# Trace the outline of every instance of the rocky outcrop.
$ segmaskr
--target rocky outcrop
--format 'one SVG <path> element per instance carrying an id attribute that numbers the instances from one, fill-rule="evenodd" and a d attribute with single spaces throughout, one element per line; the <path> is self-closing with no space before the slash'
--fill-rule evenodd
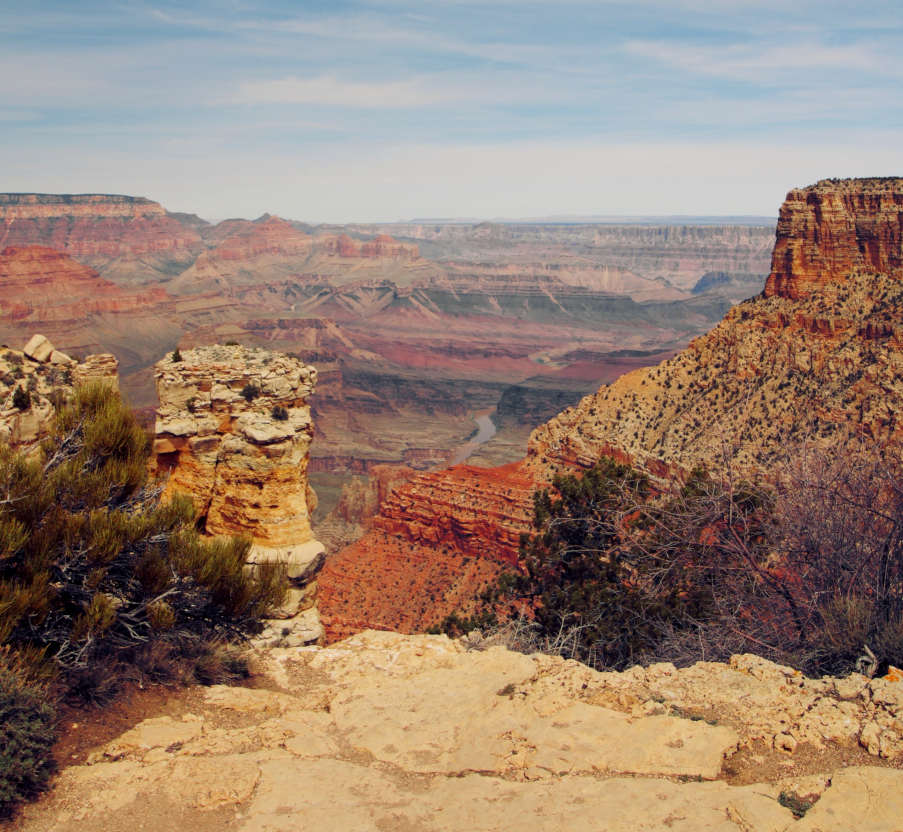
<path id="1" fill-rule="evenodd" d="M 31 451 L 46 437 L 51 429 L 59 401 L 72 394 L 77 386 L 99 382 L 118 388 L 118 363 L 111 354 L 90 355 L 80 362 L 56 349 L 45 336 L 37 334 L 30 338 L 22 351 L 12 349 L 3 345 L 0 349 L 0 442 L 16 450 Z"/>
<path id="2" fill-rule="evenodd" d="M 847 180 L 823 180 L 810 187 L 789 191 L 780 212 L 771 271 L 765 287 L 765 297 L 777 296 L 798 300 L 809 296 L 830 284 L 843 283 L 851 274 L 862 272 L 903 277 L 903 178 L 872 178 Z"/>
<path id="3" fill-rule="evenodd" d="M 631 832 L 638 829 L 692 832 L 847 832 L 854 829 L 895 832 L 903 807 L 903 773 L 896 766 L 901 750 L 897 726 L 903 715 L 900 681 L 860 678 L 806 680 L 790 669 L 743 654 L 726 664 L 700 663 L 680 671 L 667 664 L 604 674 L 558 657 L 514 653 L 474 637 L 453 643 L 444 637 L 367 632 L 327 649 L 269 650 L 258 659 L 266 683 L 257 688 L 213 687 L 170 704 L 165 715 L 149 718 L 89 754 L 86 763 L 65 768 L 48 797 L 24 810 L 17 829 L 23 832 L 142 828 L 150 832 L 171 828 L 172 816 L 189 828 L 233 828 L 243 832 L 288 832 L 297 828 L 498 832 L 511 829 Z"/>
<path id="4" fill-rule="evenodd" d="M 307 481 L 307 466 L 313 430 L 308 401 L 317 381 L 316 369 L 284 354 L 237 346 L 200 347 L 167 356 L 154 367 L 159 401 L 154 448 L 156 473 L 166 477 L 166 493 L 184 492 L 193 498 L 201 527 L 209 534 L 246 535 L 253 541 L 250 562 L 284 561 L 292 586 L 282 615 L 289 618 L 314 607 L 316 599 L 316 576 L 324 561 L 323 545 L 314 540 L 309 520 L 316 498 Z"/>

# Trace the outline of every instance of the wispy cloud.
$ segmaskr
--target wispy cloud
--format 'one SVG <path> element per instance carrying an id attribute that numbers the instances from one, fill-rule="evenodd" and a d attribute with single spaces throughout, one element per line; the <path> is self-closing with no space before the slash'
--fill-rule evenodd
<path id="1" fill-rule="evenodd" d="M 60 0 L 30 0 L 0 14 L 0 75 L 8 79 L 0 105 L 0 156 L 20 189 L 131 191 L 148 193 L 185 207 L 227 199 L 229 213 L 258 213 L 267 209 L 330 219 L 464 213 L 479 215 L 664 211 L 665 200 L 698 199 L 688 210 L 748 212 L 768 211 L 778 191 L 820 176 L 877 171 L 895 160 L 903 135 L 902 68 L 896 59 L 903 47 L 899 0 L 872 0 L 867 15 L 844 0 L 412 0 L 195 0 L 85 0 L 75 11 Z M 867 138 L 848 133 L 850 124 L 870 125 Z"/>
<path id="2" fill-rule="evenodd" d="M 280 79 L 246 82 L 239 85 L 236 95 L 237 102 L 250 104 L 275 103 L 308 104 L 371 109 L 394 109 L 413 108 L 437 105 L 449 100 L 436 90 L 432 90 L 418 80 L 406 81 L 366 82 L 343 81 L 333 76 L 324 76 L 305 78 L 289 76 Z"/>
<path id="3" fill-rule="evenodd" d="M 632 40 L 623 45 L 626 54 L 660 62 L 680 70 L 716 77 L 752 81 L 793 72 L 813 73 L 827 71 L 834 73 L 870 73 L 891 77 L 899 77 L 901 73 L 899 65 L 871 47 L 859 44 L 843 45 L 829 45 L 818 43 L 789 43 L 763 47 L 760 43 L 737 45 L 698 45 L 665 41 Z"/>

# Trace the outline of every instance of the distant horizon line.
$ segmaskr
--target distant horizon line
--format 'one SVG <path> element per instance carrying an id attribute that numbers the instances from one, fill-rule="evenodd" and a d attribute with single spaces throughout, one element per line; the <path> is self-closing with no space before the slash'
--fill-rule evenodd
<path id="1" fill-rule="evenodd" d="M 555 214 L 528 217 L 477 217 L 473 216 L 441 217 L 416 217 L 409 219 L 381 220 L 309 221 L 266 212 L 249 221 L 256 221 L 266 217 L 276 216 L 288 221 L 317 227 L 334 226 L 424 225 L 428 224 L 451 225 L 476 225 L 485 224 L 520 225 L 538 224 L 549 225 L 595 225 L 599 224 L 654 225 L 715 225 L 768 226 L 776 223 L 778 215 L 738 214 Z M 55 197 L 66 203 L 78 198 L 105 198 L 141 204 L 157 204 L 169 214 L 191 216 L 210 224 L 216 224 L 229 220 L 240 220 L 246 218 L 232 215 L 220 218 L 207 219 L 194 212 L 169 210 L 162 202 L 148 197 L 117 193 L 63 193 L 18 191 L 0 193 L 0 205 L 4 202 L 4 197 L 33 197 L 40 198 Z"/>

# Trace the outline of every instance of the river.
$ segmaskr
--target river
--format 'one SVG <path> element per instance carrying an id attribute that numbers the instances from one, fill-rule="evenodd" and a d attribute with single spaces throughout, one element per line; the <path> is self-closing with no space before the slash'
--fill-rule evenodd
<path id="1" fill-rule="evenodd" d="M 449 465 L 456 465 L 463 462 L 480 446 L 491 439 L 496 434 L 497 429 L 491 417 L 492 410 L 488 410 L 475 414 L 474 419 L 477 426 L 477 433 L 456 451 L 454 455 L 449 461 Z"/>

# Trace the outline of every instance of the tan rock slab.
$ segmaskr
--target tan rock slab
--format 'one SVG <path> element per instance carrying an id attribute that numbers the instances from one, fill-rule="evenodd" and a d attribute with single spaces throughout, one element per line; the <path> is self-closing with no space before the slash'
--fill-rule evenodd
<path id="1" fill-rule="evenodd" d="M 105 746 L 102 750 L 89 757 L 89 761 L 97 762 L 122 759 L 127 757 L 141 759 L 151 749 L 161 749 L 166 750 L 178 748 L 199 736 L 203 730 L 202 719 L 195 717 L 178 720 L 168 715 L 145 720 Z"/>
<path id="2" fill-rule="evenodd" d="M 898 832 L 903 829 L 903 771 L 895 769 L 871 767 L 852 767 L 832 775 L 830 786 L 821 798 L 792 829 L 796 832 Z"/>
<path id="3" fill-rule="evenodd" d="M 606 770 L 715 778 L 725 755 L 737 747 L 737 734 L 729 728 L 672 717 L 656 716 L 636 719 L 602 707 L 579 703 L 542 717 L 532 702 L 516 694 L 517 687 L 536 674 L 536 663 L 528 657 L 496 648 L 480 653 L 460 655 L 452 667 L 421 671 L 414 680 L 399 678 L 358 685 L 335 698 L 330 708 L 337 725 L 355 746 L 365 749 L 378 758 L 418 772 L 505 771 L 536 766 L 553 773 Z"/>
<path id="4" fill-rule="evenodd" d="M 29 340 L 23 350 L 24 354 L 35 361 L 42 362 L 46 362 L 50 357 L 54 350 L 53 344 L 44 336 L 39 334 L 34 334 Z"/>

